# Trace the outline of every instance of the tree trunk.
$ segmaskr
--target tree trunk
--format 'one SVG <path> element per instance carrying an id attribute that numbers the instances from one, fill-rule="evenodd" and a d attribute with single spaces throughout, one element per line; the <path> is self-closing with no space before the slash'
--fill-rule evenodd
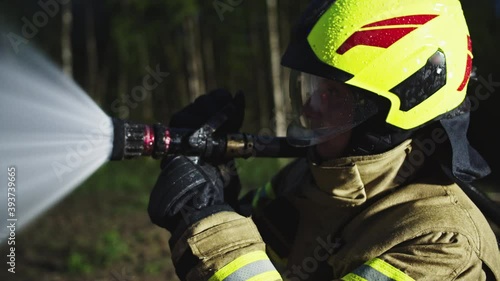
<path id="1" fill-rule="evenodd" d="M 252 55 L 254 58 L 252 66 L 257 79 L 255 87 L 257 92 L 258 100 L 257 98 L 258 106 L 258 125 L 260 130 L 265 129 L 269 129 L 271 125 L 270 106 L 271 97 L 270 97 L 268 81 L 269 81 L 268 60 L 264 55 L 268 49 L 268 45 L 262 41 L 262 37 L 266 35 L 263 27 L 267 23 L 261 19 L 261 11 L 259 3 L 251 3 L 258 6 L 253 8 L 249 16 L 250 36 Z"/>
<path id="2" fill-rule="evenodd" d="M 267 0 L 267 6 L 269 37 L 270 47 L 271 67 L 272 75 L 273 93 L 275 109 L 274 108 L 276 123 L 275 128 L 277 136 L 284 136 L 286 132 L 285 105 L 282 86 L 280 61 L 281 53 L 279 41 L 278 10 L 277 12 L 277 0 Z"/>
<path id="3" fill-rule="evenodd" d="M 93 8 L 92 1 L 88 0 L 90 1 L 85 1 L 86 9 L 86 16 L 85 20 L 86 28 L 86 40 L 87 62 L 87 90 L 91 97 L 100 105 L 100 98 L 97 92 L 97 78 L 99 69 L 98 68 L 98 62 L 97 47 L 95 31 L 95 20 Z"/>
<path id="4" fill-rule="evenodd" d="M 127 71 L 123 68 L 119 69 L 118 68 L 117 90 L 117 96 L 118 106 L 120 107 L 124 105 L 124 102 L 125 98 L 128 94 L 128 76 Z M 133 109 L 125 105 L 126 106 L 128 110 L 122 112 L 118 110 L 116 110 L 116 106 L 115 104 L 115 108 L 113 108 L 115 116 L 119 118 L 128 119 L 130 119 L 130 113 Z"/>
<path id="5" fill-rule="evenodd" d="M 72 10 L 72 4 L 70 0 L 68 3 L 62 6 L 62 12 L 61 17 L 62 15 L 61 44 L 62 68 L 64 73 L 71 77 L 73 76 L 72 50 L 71 38 L 73 17 Z"/>
<path id="6" fill-rule="evenodd" d="M 188 17 L 184 22 L 184 35 L 187 61 L 188 87 L 191 100 L 193 100 L 198 96 L 204 94 L 206 90 L 203 67 L 202 55 L 201 54 L 200 45 L 199 24 L 194 17 Z"/>
<path id="7" fill-rule="evenodd" d="M 217 87 L 216 70 L 215 62 L 214 57 L 215 57 L 214 46 L 214 35 L 213 33 L 214 25 L 209 16 L 202 14 L 198 21 L 204 24 L 199 26 L 201 34 L 199 35 L 201 39 L 202 53 L 202 60 L 204 67 L 205 80 L 205 84 L 207 88 L 207 91 L 211 90 Z M 201 9 L 212 9 L 213 7 L 211 2 L 203 1 Z"/>
<path id="8" fill-rule="evenodd" d="M 290 19 L 290 15 L 289 11 L 291 10 L 291 6 L 299 6 L 298 3 L 292 3 L 289 1 L 281 1 L 279 6 L 279 10 L 281 13 L 279 17 L 280 18 L 279 23 L 280 38 L 280 42 L 284 42 L 286 44 L 280 45 L 280 53 L 282 54 L 286 51 L 286 46 L 290 40 L 290 36 L 292 27 L 293 20 Z M 289 93 L 289 83 L 290 69 L 285 67 L 281 67 L 281 81 L 282 89 L 285 93 Z M 284 103 L 288 113 L 291 109 L 291 104 L 287 98 Z"/>
<path id="9" fill-rule="evenodd" d="M 140 104 L 142 112 L 142 117 L 144 121 L 149 122 L 153 120 L 153 103 L 152 94 L 158 86 L 153 89 L 147 89 L 144 87 L 141 89 L 145 90 L 145 95 L 144 99 Z M 147 66 L 154 68 L 157 66 L 153 65 L 149 65 L 150 58 L 149 57 L 149 50 L 146 38 L 142 38 L 139 43 L 140 55 L 143 67 L 143 72 L 145 76 L 146 74 L 145 70 Z M 139 81 L 142 82 L 142 79 Z"/>
<path id="10" fill-rule="evenodd" d="M 189 88 L 188 87 L 189 83 L 188 72 L 185 60 L 187 60 L 188 55 L 185 46 L 185 44 L 182 39 L 185 37 L 184 35 L 174 34 L 172 42 L 174 42 L 174 51 L 167 54 L 167 58 L 170 56 L 174 56 L 178 54 L 183 56 L 180 60 L 176 58 L 174 59 L 176 63 L 173 67 L 173 69 L 181 69 L 184 65 L 184 74 L 179 72 L 173 74 L 176 76 L 171 78 L 176 82 L 176 86 L 177 94 L 175 98 L 172 94 L 170 97 L 175 99 L 175 104 L 178 104 L 178 108 L 186 106 L 191 100 Z"/>
<path id="11" fill-rule="evenodd" d="M 102 101 L 103 104 L 107 103 L 108 93 L 108 85 L 110 78 L 111 64 L 110 53 L 110 49 L 111 48 L 107 47 L 105 52 L 104 53 L 104 59 L 102 68 L 99 70 L 99 74 L 97 78 L 96 85 L 96 95 L 99 96 L 99 100 Z"/>

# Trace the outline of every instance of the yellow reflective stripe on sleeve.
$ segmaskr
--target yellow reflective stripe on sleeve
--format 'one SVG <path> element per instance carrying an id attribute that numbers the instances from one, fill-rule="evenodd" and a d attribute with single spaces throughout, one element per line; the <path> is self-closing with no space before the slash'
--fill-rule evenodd
<path id="1" fill-rule="evenodd" d="M 341 280 L 348 281 L 369 281 L 357 275 L 352 273 L 350 273 L 348 274 L 341 279 Z"/>
<path id="2" fill-rule="evenodd" d="M 276 271 L 269 271 L 271 272 L 266 272 L 258 275 L 246 280 L 247 281 L 281 281 L 283 280 L 279 273 Z"/>
<path id="3" fill-rule="evenodd" d="M 375 258 L 365 264 L 380 272 L 388 277 L 397 281 L 415 281 L 415 280 L 404 273 L 400 270 L 379 258 Z"/>
<path id="4" fill-rule="evenodd" d="M 376 258 L 367 262 L 342 278 L 342 280 L 347 281 L 416 281 L 404 273 L 400 270 L 396 268 L 388 263 L 378 258 Z"/>
<path id="5" fill-rule="evenodd" d="M 260 260 L 264 260 L 269 259 L 265 252 L 261 251 L 256 251 L 244 255 L 237 258 L 226 265 L 216 272 L 208 281 L 216 281 L 223 280 L 230 275 L 242 267 L 246 265 Z"/>
<path id="6" fill-rule="evenodd" d="M 245 280 L 255 280 L 252 278 L 256 278 L 265 273 L 271 275 L 275 273 L 279 275 L 269 259 L 265 252 L 261 251 L 256 251 L 244 255 L 237 258 L 226 265 L 215 273 L 208 281 L 223 281 L 221 280 L 229 281 L 238 280 L 236 281 Z M 263 279 L 254 279 L 257 280 L 265 280 Z M 270 280 L 275 280 L 273 279 L 267 279 Z"/>

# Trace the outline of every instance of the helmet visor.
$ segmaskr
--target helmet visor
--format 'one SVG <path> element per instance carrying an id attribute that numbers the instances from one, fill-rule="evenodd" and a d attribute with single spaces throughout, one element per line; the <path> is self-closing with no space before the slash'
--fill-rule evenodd
<path id="1" fill-rule="evenodd" d="M 290 75 L 290 90 L 291 112 L 289 116 L 291 120 L 287 130 L 287 139 L 290 144 L 296 146 L 308 146 L 315 145 L 333 138 L 357 126 L 378 112 L 378 105 L 372 100 L 367 98 L 367 94 L 358 89 L 343 83 L 306 73 L 296 71 L 292 71 Z"/>

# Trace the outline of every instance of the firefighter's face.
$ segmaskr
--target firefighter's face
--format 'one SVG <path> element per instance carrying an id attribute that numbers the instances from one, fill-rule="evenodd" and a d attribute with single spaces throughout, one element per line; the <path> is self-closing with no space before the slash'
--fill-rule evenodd
<path id="1" fill-rule="evenodd" d="M 322 78 L 317 81 L 317 85 L 305 102 L 303 108 L 303 115 L 310 123 L 311 129 L 332 128 L 343 126 L 347 123 L 352 123 L 353 107 L 352 95 L 348 87 L 342 83 Z"/>
<path id="2" fill-rule="evenodd" d="M 303 106 L 303 117 L 307 119 L 311 129 L 315 129 L 343 127 L 347 124 L 352 123 L 353 113 L 354 108 L 353 105 L 352 94 L 346 85 L 335 81 L 322 78 L 316 80 L 316 84 Z M 316 145 L 316 150 L 321 158 L 326 159 L 330 159 L 340 157 L 344 152 L 348 144 L 351 134 L 351 130 L 347 130 L 325 142 L 320 143 Z"/>
<path id="3" fill-rule="evenodd" d="M 291 119 L 287 131 L 287 139 L 291 145 L 304 147 L 315 146 L 321 157 L 328 159 L 342 156 L 346 149 L 351 135 L 351 130 L 378 112 L 378 106 L 355 87 L 347 84 L 304 72 L 292 70 L 290 74 L 290 85 L 289 90 L 290 102 L 290 115 Z"/>

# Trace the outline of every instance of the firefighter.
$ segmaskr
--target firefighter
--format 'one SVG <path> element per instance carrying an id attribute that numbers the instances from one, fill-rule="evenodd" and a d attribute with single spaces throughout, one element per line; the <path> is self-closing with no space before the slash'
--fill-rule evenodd
<path id="1" fill-rule="evenodd" d="M 227 169 L 231 162 L 209 163 L 182 156 L 163 158 L 161 173 L 150 197 L 148 212 L 153 223 L 168 230 L 171 235 L 169 242 L 177 275 L 182 280 L 343 280 L 347 281 L 368 280 L 500 280 L 500 254 L 495 234 L 486 218 L 454 181 L 472 182 L 490 174 L 489 166 L 467 140 L 470 106 L 466 93 L 472 70 L 472 43 L 460 3 L 456 0 L 365 0 L 313 0 L 293 29 L 291 40 L 282 58 L 282 65 L 291 69 L 288 140 L 292 145 L 309 148 L 307 157 L 296 159 L 280 171 L 269 183 L 238 201 L 234 193 L 239 186 L 238 175 Z M 198 128 L 227 103 L 238 109 L 220 131 L 229 132 L 238 131 L 243 120 L 244 97 L 241 93 L 234 96 L 223 90 L 216 90 L 201 97 L 174 116 L 170 126 Z"/>

